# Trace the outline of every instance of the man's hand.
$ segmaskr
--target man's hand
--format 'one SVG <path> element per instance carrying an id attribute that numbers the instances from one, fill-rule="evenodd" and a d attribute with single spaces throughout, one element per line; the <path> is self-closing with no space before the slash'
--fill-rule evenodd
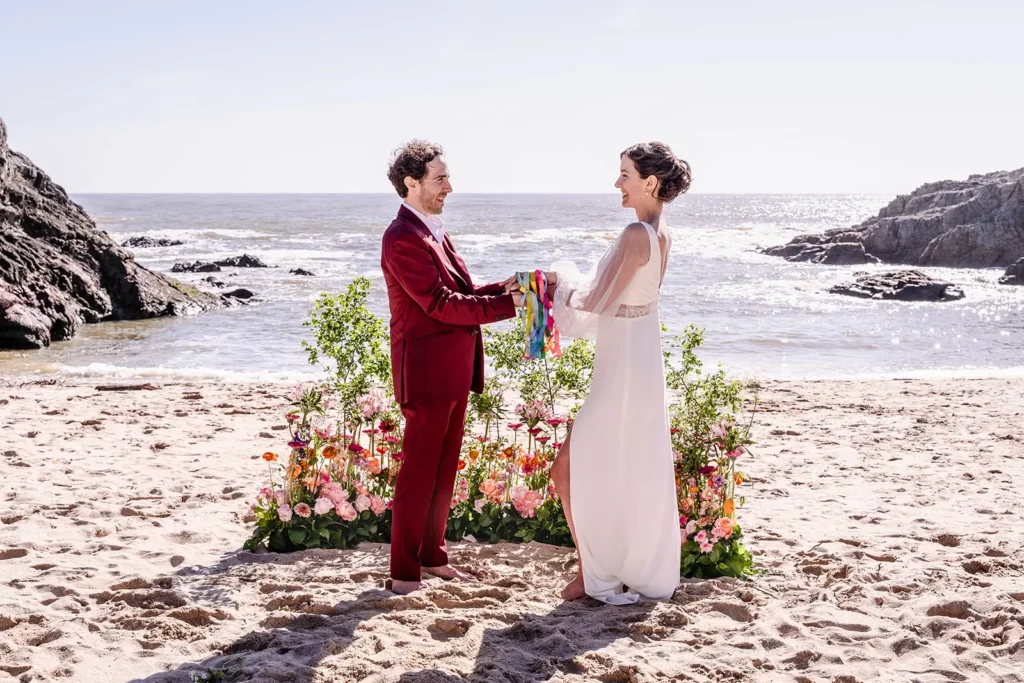
<path id="1" fill-rule="evenodd" d="M 513 292 L 519 290 L 517 275 L 513 275 L 506 280 L 502 283 L 504 289 L 504 293 L 508 294 Z"/>

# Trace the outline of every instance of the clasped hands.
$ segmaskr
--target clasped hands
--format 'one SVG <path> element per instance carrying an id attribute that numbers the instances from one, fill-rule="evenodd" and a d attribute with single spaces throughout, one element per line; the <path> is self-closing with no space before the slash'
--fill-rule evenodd
<path id="1" fill-rule="evenodd" d="M 519 284 L 517 274 L 514 274 L 502 283 L 505 294 L 512 294 L 516 308 L 523 306 L 525 298 L 525 292 L 523 292 Z M 553 296 L 554 291 L 557 286 L 558 282 L 557 274 L 553 272 L 545 272 L 544 274 L 547 281 L 549 298 Z"/>

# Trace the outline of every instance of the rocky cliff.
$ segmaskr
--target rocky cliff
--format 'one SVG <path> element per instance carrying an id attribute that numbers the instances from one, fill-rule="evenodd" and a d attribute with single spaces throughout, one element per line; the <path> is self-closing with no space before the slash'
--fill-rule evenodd
<path id="1" fill-rule="evenodd" d="M 799 236 L 786 245 L 766 249 L 765 253 L 797 261 L 842 264 L 878 262 L 949 267 L 1006 267 L 1024 256 L 1024 167 L 1015 171 L 970 176 L 966 181 L 943 181 L 924 185 L 908 195 L 899 196 L 872 218 L 856 226 L 830 230 L 825 233 Z"/>
<path id="2" fill-rule="evenodd" d="M 117 245 L 104 231 L 100 230 L 82 208 L 70 199 L 65 191 L 23 155 L 8 148 L 6 125 L 0 118 L 0 348 L 41 348 L 55 341 L 70 339 L 83 323 L 147 318 L 196 312 L 221 305 L 218 298 L 181 285 L 137 265 L 130 253 Z"/>

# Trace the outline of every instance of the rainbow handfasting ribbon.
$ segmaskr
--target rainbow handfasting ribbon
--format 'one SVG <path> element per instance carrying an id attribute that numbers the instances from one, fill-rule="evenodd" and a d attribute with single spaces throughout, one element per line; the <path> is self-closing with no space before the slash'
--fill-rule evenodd
<path id="1" fill-rule="evenodd" d="M 517 273 L 517 281 L 521 290 L 524 294 L 524 312 L 528 336 L 526 357 L 532 359 L 542 359 L 548 356 L 559 357 L 561 353 L 559 342 L 559 332 L 552 313 L 552 303 L 548 297 L 546 276 L 541 270 Z"/>

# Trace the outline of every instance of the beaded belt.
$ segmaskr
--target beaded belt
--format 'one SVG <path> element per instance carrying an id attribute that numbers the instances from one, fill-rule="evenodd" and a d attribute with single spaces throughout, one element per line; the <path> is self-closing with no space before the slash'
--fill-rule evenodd
<path id="1" fill-rule="evenodd" d="M 657 300 L 648 304 L 635 306 L 625 305 L 620 305 L 615 317 L 620 318 L 639 318 L 644 317 L 657 311 L 658 309 Z"/>

